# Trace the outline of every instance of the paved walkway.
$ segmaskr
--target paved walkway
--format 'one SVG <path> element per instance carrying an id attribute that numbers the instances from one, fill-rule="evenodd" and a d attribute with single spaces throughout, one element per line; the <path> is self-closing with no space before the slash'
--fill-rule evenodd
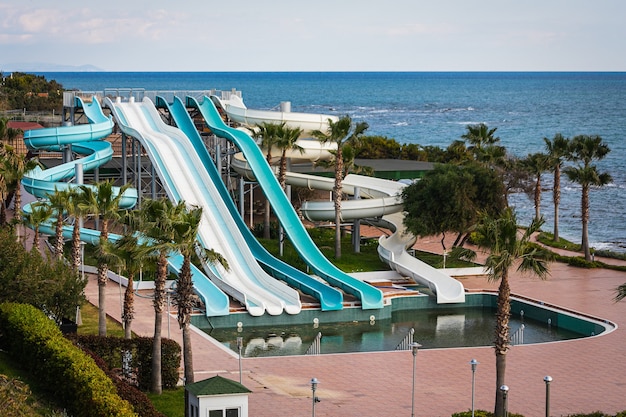
<path id="1" fill-rule="evenodd" d="M 507 356 L 506 381 L 510 388 L 509 410 L 529 417 L 545 415 L 545 391 L 544 376 L 549 375 L 554 379 L 551 386 L 551 415 L 556 416 L 599 410 L 613 414 L 626 409 L 626 302 L 614 303 L 615 288 L 626 282 L 626 273 L 600 269 L 586 270 L 555 263 L 551 267 L 551 276 L 546 282 L 514 273 L 511 283 L 513 293 L 522 295 L 615 322 L 621 327 L 608 334 L 580 340 L 513 347 Z M 316 406 L 316 416 L 409 416 L 411 412 L 412 355 L 408 352 L 366 353 L 243 359 L 243 384 L 253 391 L 249 398 L 250 415 L 255 417 L 292 416 L 309 416 L 312 408 L 310 378 L 315 377 L 320 381 L 317 394 L 322 400 Z M 473 357 L 480 362 L 476 372 L 476 408 L 491 410 L 494 402 L 495 384 L 495 358 L 492 347 L 419 351 L 416 362 L 415 415 L 427 417 L 446 416 L 471 408 L 471 374 L 469 362 Z M 238 358 L 198 331 L 192 338 L 196 382 L 218 374 L 238 381 Z M 149 298 L 137 298 L 133 331 L 140 335 L 151 336 L 153 331 L 153 310 Z M 119 320 L 120 314 L 119 287 L 108 284 L 107 310 L 111 316 Z M 482 278 L 462 278 L 467 289 L 496 289 L 495 285 Z M 427 239 L 418 241 L 418 247 L 441 251 L 439 240 Z M 92 277 L 86 291 L 90 301 L 97 304 L 97 285 Z M 181 343 L 181 335 L 173 315 L 170 322 L 171 337 Z M 163 327 L 167 335 L 167 318 Z"/>

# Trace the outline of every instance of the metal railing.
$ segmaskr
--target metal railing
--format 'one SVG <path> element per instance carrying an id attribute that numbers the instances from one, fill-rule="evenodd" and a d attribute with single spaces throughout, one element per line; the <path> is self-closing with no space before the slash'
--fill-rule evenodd
<path id="1" fill-rule="evenodd" d="M 411 328 L 408 333 L 403 339 L 396 347 L 395 350 L 411 350 L 414 340 L 414 328 Z"/>
<path id="2" fill-rule="evenodd" d="M 520 328 L 518 329 L 511 335 L 510 340 L 512 345 L 519 345 L 524 344 L 524 331 L 525 325 L 521 324 Z"/>
<path id="3" fill-rule="evenodd" d="M 322 334 L 323 333 L 319 332 L 318 333 L 313 341 L 307 350 L 305 354 L 308 355 L 317 355 L 321 354 L 321 342 Z"/>

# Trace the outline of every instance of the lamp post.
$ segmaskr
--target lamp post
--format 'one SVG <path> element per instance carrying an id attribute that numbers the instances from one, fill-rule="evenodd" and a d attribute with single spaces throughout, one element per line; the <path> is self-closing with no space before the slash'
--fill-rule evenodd
<path id="1" fill-rule="evenodd" d="M 312 391 L 312 417 L 315 417 L 315 406 L 317 402 L 320 402 L 320 399 L 316 396 L 316 392 L 317 386 L 319 382 L 316 378 L 312 378 L 310 382 Z"/>
<path id="2" fill-rule="evenodd" d="M 549 376 L 545 376 L 543 380 L 544 380 L 546 387 L 546 399 L 545 416 L 548 417 L 550 416 L 550 383 L 553 381 L 552 377 L 548 375 Z"/>
<path id="3" fill-rule="evenodd" d="M 508 417 L 508 394 L 509 388 L 507 385 L 503 385 L 499 387 L 502 393 L 503 403 L 503 415 L 504 417 Z"/>
<path id="4" fill-rule="evenodd" d="M 475 373 L 477 366 L 479 363 L 476 359 L 472 359 L 470 362 L 472 374 L 472 384 L 471 399 L 471 403 L 472 417 L 474 417 L 475 413 L 475 401 L 474 403 L 475 397 Z"/>
<path id="5" fill-rule="evenodd" d="M 243 343 L 243 338 L 241 337 L 237 337 L 237 346 L 239 357 L 239 379 L 240 385 L 242 382 L 242 364 L 241 355 Z"/>
<path id="6" fill-rule="evenodd" d="M 411 417 L 415 416 L 414 408 L 415 402 L 415 378 L 416 358 L 419 347 L 421 347 L 422 346 L 418 343 L 414 342 L 410 345 L 413 358 L 412 376 L 411 409 Z"/>

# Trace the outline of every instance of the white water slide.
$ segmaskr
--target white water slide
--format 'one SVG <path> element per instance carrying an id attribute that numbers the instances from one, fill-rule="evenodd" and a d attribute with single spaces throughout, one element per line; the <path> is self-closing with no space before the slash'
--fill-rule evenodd
<path id="1" fill-rule="evenodd" d="M 382 222 L 394 232 L 391 236 L 382 235 L 379 239 L 378 253 L 382 260 L 398 273 L 426 286 L 436 295 L 437 303 L 465 303 L 465 292 L 462 284 L 445 273 L 419 260 L 407 252 L 416 241 L 416 237 L 406 230 L 403 223 L 404 216 L 400 194 L 405 185 L 399 182 L 350 174 L 343 180 L 343 189 L 346 194 L 354 195 L 357 188 L 360 199 L 342 201 L 341 220 L 348 220 L 372 218 L 382 218 Z M 300 127 L 307 131 L 318 129 L 324 131 L 329 125 L 322 122 L 332 116 L 319 115 L 303 118 L 301 113 L 258 111 L 247 109 L 239 97 L 234 96 L 227 102 L 218 102 L 230 119 L 250 127 L 265 122 L 288 122 L 291 126 Z M 286 176 L 287 183 L 297 186 L 332 191 L 335 179 L 331 178 L 289 172 Z M 301 210 L 304 216 L 311 221 L 334 220 L 334 206 L 332 201 L 308 201 L 302 204 Z M 294 152 L 289 155 L 299 159 L 306 159 L 310 156 L 310 160 L 326 159 L 331 156 L 327 149 L 321 149 L 324 145 L 314 140 L 300 139 L 307 144 L 304 153 Z M 233 168 L 252 181 L 255 175 L 240 152 L 233 160 Z"/>
<path id="2" fill-rule="evenodd" d="M 243 304 L 251 315 L 260 316 L 266 312 L 271 315 L 280 315 L 283 311 L 289 314 L 298 314 L 301 309 L 301 302 L 297 291 L 270 276 L 259 266 L 221 198 L 189 140 L 180 129 L 165 124 L 160 117 L 153 103 L 147 97 L 140 103 L 134 101 L 122 102 L 119 98 L 114 101 L 107 99 L 107 106 L 111 108 L 120 128 L 125 134 L 137 138 L 145 148 L 172 201 L 182 201 L 203 208 L 202 217 L 198 238 L 203 246 L 214 250 L 228 260 L 229 270 L 219 265 L 211 265 L 211 274 L 216 277 L 215 283 L 224 291 Z"/>

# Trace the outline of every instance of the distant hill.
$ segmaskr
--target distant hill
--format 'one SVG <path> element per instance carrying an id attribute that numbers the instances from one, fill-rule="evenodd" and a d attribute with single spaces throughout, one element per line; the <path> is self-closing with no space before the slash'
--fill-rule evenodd
<path id="1" fill-rule="evenodd" d="M 84 65 L 76 66 L 50 63 L 32 62 L 34 63 L 8 63 L 0 64 L 0 71 L 4 73 L 15 72 L 103 72 L 104 70 L 98 67 L 91 65 Z"/>

